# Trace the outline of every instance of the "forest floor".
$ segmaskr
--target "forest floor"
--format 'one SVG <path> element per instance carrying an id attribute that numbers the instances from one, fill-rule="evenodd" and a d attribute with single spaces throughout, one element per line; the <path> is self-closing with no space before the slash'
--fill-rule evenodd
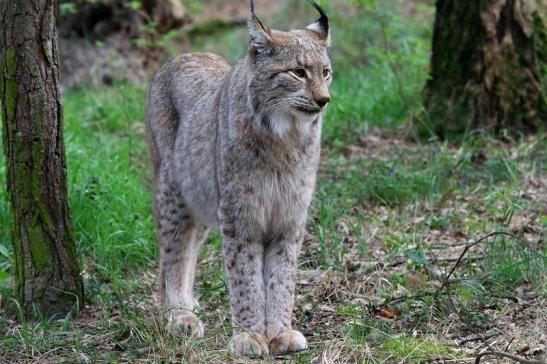
<path id="1" fill-rule="evenodd" d="M 545 358 L 547 332 L 547 135 L 495 139 L 481 132 L 467 134 L 458 140 L 440 141 L 435 138 L 412 138 L 421 110 L 421 91 L 427 79 L 434 10 L 430 0 L 401 2 L 397 0 L 351 2 L 332 0 L 327 8 L 334 28 L 331 52 L 334 67 L 333 100 L 325 116 L 321 164 L 315 196 L 310 209 L 307 238 L 300 258 L 293 326 L 308 336 L 309 351 L 260 361 L 266 363 L 472 363 L 484 352 L 500 352 L 531 360 Z M 14 316 L 12 256 L 9 234 L 8 200 L 5 189 L 0 187 L 0 363 L 75 363 L 116 362 L 249 363 L 257 361 L 235 358 L 227 350 L 232 330 L 218 235 L 212 233 L 200 256 L 195 291 L 202 306 L 198 314 L 205 323 L 205 337 L 198 339 L 183 338 L 168 330 L 157 300 L 157 254 L 154 223 L 151 214 L 151 173 L 144 131 L 146 87 L 114 81 L 112 87 L 96 88 L 82 85 L 65 93 L 64 107 L 69 196 L 86 295 L 85 308 L 78 317 L 54 321 L 36 314 L 34 321 Z M 187 39 L 194 50 L 218 52 L 233 63 L 246 51 L 248 34 L 243 27 Z M 316 19 L 304 1 L 286 1 L 287 7 L 273 15 L 259 12 L 264 23 L 282 29 Z M 481 363 L 512 362 L 495 355 L 483 356 Z M 181 39 L 170 46 L 166 38 L 166 50 L 177 54 Z M 0 185 L 5 179 L 5 160 L 0 157 Z"/>
<path id="2" fill-rule="evenodd" d="M 456 145 L 436 141 L 421 143 L 410 142 L 393 131 L 372 127 L 347 146 L 324 148 L 318 185 L 310 213 L 309 230 L 300 259 L 294 323 L 309 339 L 309 351 L 277 358 L 265 358 L 262 362 L 321 363 L 417 363 L 422 362 L 471 363 L 483 351 L 497 351 L 532 359 L 544 357 L 547 321 L 546 237 L 547 217 L 547 152 L 545 136 L 502 142 L 478 135 Z M 255 362 L 232 357 L 227 349 L 231 332 L 226 279 L 223 272 L 218 237 L 213 234 L 200 257 L 196 289 L 202 307 L 198 314 L 207 326 L 205 338 L 195 339 L 182 338 L 167 330 L 157 299 L 157 268 L 153 221 L 150 216 L 150 178 L 142 128 L 142 106 L 119 108 L 143 96 L 142 90 L 124 85 L 113 91 L 77 91 L 68 95 L 66 103 L 67 139 L 71 200 L 80 254 L 83 258 L 87 303 L 82 313 L 74 320 L 18 321 L 6 314 L 11 294 L 4 290 L 0 304 L 0 362 L 181 362 L 196 363 Z M 482 362 L 505 362 L 488 355 Z M 2 212 L 7 211 L 4 196 L 0 196 Z"/>

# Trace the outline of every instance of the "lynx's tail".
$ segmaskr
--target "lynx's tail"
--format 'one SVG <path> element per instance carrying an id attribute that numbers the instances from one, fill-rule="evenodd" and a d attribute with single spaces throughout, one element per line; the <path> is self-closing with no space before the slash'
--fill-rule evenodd
<path id="1" fill-rule="evenodd" d="M 167 77 L 168 73 L 165 67 L 156 74 L 151 83 L 149 92 L 147 116 L 146 129 L 154 173 L 154 177 L 157 177 L 161 163 L 170 155 L 172 155 L 178 128 L 179 120 L 176 109 L 173 103 L 170 91 L 170 85 L 171 79 Z"/>

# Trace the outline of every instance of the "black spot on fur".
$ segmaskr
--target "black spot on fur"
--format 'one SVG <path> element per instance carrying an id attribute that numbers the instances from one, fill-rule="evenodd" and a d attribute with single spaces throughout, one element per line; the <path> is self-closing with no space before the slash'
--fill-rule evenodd
<path id="1" fill-rule="evenodd" d="M 230 229 L 223 229 L 222 232 L 223 235 L 229 238 L 234 238 L 235 236 L 235 231 Z"/>

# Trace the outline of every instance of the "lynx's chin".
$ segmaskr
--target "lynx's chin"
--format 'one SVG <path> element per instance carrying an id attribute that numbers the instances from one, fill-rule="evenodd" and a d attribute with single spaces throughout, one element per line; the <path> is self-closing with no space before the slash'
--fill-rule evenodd
<path id="1" fill-rule="evenodd" d="M 320 116 L 320 111 L 308 112 L 301 111 L 295 108 L 287 112 L 277 112 L 271 115 L 268 120 L 269 122 L 269 126 L 272 132 L 279 137 L 282 138 L 291 133 L 295 133 L 301 136 L 307 136 Z"/>

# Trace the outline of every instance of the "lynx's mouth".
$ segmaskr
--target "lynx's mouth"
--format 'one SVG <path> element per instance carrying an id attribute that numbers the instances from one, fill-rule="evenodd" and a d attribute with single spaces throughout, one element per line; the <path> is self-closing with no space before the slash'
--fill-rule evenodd
<path id="1" fill-rule="evenodd" d="M 296 110 L 303 113 L 308 114 L 316 114 L 322 111 L 324 109 L 320 108 L 311 108 L 300 106 L 296 106 L 295 109 Z"/>

